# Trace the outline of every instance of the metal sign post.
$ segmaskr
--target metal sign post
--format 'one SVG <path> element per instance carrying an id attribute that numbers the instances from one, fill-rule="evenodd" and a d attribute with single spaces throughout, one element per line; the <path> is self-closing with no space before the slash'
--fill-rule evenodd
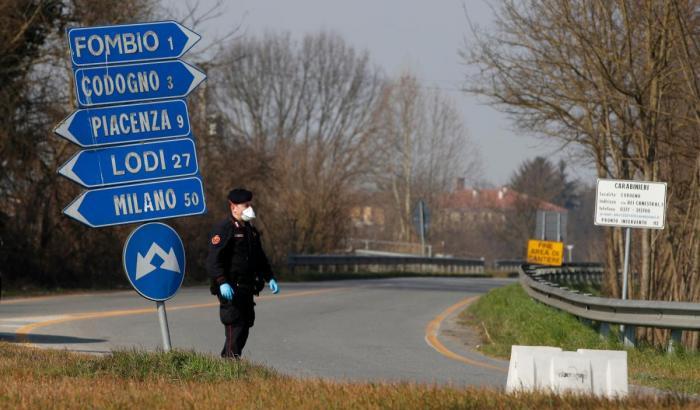
<path id="1" fill-rule="evenodd" d="M 567 244 L 566 246 L 568 253 L 568 262 L 571 263 L 572 263 L 573 258 L 572 254 L 574 246 L 573 244 Z"/>
<path id="2" fill-rule="evenodd" d="M 630 229 L 628 226 L 625 230 L 625 249 L 623 267 L 623 286 L 621 298 L 625 301 L 627 299 L 628 285 L 629 253 L 630 241 Z M 621 324 L 620 329 L 623 335 L 623 344 L 628 347 L 634 347 L 635 331 L 634 326 L 622 325 Z"/>
<path id="3" fill-rule="evenodd" d="M 161 301 L 157 302 L 156 301 L 159 320 L 163 342 L 163 348 L 165 352 L 169 352 L 171 349 L 171 345 L 170 334 L 167 320 L 167 316 L 164 302 Z"/>
<path id="4" fill-rule="evenodd" d="M 419 218 L 420 230 L 421 250 L 421 255 L 425 257 L 425 230 L 424 221 L 423 200 L 419 201 Z"/>
<path id="5" fill-rule="evenodd" d="M 630 228 L 628 227 L 624 230 L 626 231 L 625 236 L 625 246 L 623 272 L 623 281 L 622 298 L 623 300 L 627 299 L 628 278 L 629 260 L 630 238 Z"/>
<path id="6" fill-rule="evenodd" d="M 430 214 L 429 210 L 424 201 L 420 199 L 417 205 L 414 209 L 412 218 L 414 223 L 421 242 L 421 256 L 426 256 L 426 247 L 425 243 L 426 239 L 426 235 L 430 221 Z M 432 255 L 431 247 L 429 247 L 428 257 Z"/>

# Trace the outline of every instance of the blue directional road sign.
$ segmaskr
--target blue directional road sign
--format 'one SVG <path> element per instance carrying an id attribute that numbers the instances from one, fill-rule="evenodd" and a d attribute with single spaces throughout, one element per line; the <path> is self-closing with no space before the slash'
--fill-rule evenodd
<path id="1" fill-rule="evenodd" d="M 425 233 L 429 230 L 430 222 L 430 212 L 425 202 L 421 199 L 414 209 L 412 216 L 412 219 L 417 232 L 420 233 L 421 231 L 421 213 L 422 211 L 423 231 Z"/>
<path id="2" fill-rule="evenodd" d="M 128 237 L 123 250 L 123 266 L 128 279 L 136 291 L 145 298 L 155 301 L 164 301 L 174 296 L 183 282 L 185 271 L 185 253 L 183 244 L 180 238 L 172 228 L 162 223 L 149 223 L 136 228 Z"/>
<path id="3" fill-rule="evenodd" d="M 206 212 L 206 207 L 202 183 L 199 177 L 189 177 L 176 179 L 96 189 L 85 191 L 63 210 L 66 215 L 92 227 L 99 227 L 202 214 Z"/>
<path id="4" fill-rule="evenodd" d="M 190 134 L 190 124 L 187 106 L 185 100 L 169 100 L 167 101 L 153 102 L 77 110 L 58 125 L 54 131 L 59 135 L 83 147 L 98 146 L 185 136 Z"/>
<path id="5" fill-rule="evenodd" d="M 171 59 L 180 57 L 194 45 L 200 39 L 199 35 L 173 21 L 163 21 L 144 23 L 94 27 L 74 28 L 68 30 L 72 62 L 76 66 L 80 66 L 100 64 L 110 64 L 137 61 Z"/>
<path id="6" fill-rule="evenodd" d="M 59 173 L 68 178 L 88 188 L 127 183 L 140 182 L 173 177 L 192 175 L 198 173 L 198 166 L 194 141 L 188 138 L 181 139 L 80 151 L 59 168 Z"/>
<path id="7" fill-rule="evenodd" d="M 76 69 L 74 75 L 79 106 L 83 107 L 144 101 L 185 97 L 207 77 L 204 73 L 192 66 L 179 60 L 159 62 L 130 64 L 112 66 L 101 66 Z"/>

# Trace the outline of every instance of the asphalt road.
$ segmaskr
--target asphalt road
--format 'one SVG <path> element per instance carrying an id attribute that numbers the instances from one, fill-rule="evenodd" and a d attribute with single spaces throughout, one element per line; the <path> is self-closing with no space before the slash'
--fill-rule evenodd
<path id="1" fill-rule="evenodd" d="M 267 290 L 257 299 L 256 322 L 243 355 L 247 359 L 270 366 L 285 374 L 347 380 L 395 381 L 504 387 L 508 362 L 485 358 L 471 349 L 478 341 L 475 336 L 455 326 L 454 319 L 464 305 L 490 289 L 513 282 L 507 279 L 446 278 L 392 278 L 394 279 L 297 283 L 282 283 L 280 295 L 271 295 Z M 118 349 L 138 348 L 156 351 L 162 344 L 154 302 L 147 301 L 132 291 L 10 300 L 0 301 L 0 339 L 18 342 L 28 342 L 41 347 L 98 353 Z M 224 339 L 223 327 L 219 322 L 217 300 L 204 288 L 184 288 L 172 299 L 166 303 L 173 347 L 219 355 Z"/>

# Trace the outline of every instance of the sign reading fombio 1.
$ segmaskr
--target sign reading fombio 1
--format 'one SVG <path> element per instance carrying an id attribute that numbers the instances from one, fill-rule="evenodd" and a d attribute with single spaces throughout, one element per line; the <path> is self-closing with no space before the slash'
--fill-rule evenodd
<path id="1" fill-rule="evenodd" d="M 172 59 L 180 57 L 192 47 L 200 39 L 199 35 L 173 21 L 156 22 L 110 26 L 77 28 L 69 29 L 68 33 L 72 62 L 76 66 L 99 65 L 138 61 Z"/>

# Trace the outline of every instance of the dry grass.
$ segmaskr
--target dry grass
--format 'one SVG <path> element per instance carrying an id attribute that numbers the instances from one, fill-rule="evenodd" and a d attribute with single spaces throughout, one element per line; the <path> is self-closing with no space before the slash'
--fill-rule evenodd
<path id="1" fill-rule="evenodd" d="M 313 409 L 426 409 L 430 408 L 453 409 L 521 409 L 544 408 L 571 409 L 602 408 L 692 408 L 691 404 L 678 397 L 652 398 L 633 397 L 623 401 L 615 401 L 577 396 L 560 396 L 541 394 L 527 394 L 507 395 L 498 391 L 408 384 L 360 383 L 345 383 L 316 380 L 302 380 L 279 375 L 268 369 L 245 362 L 233 363 L 189 352 L 166 354 L 135 352 L 119 352 L 107 357 L 95 357 L 64 352 L 37 350 L 0 342 L 0 408 L 41 409 L 85 408 L 112 408 L 117 409 L 148 408 L 186 409 L 199 408 L 243 408 L 266 409 L 272 408 Z"/>

